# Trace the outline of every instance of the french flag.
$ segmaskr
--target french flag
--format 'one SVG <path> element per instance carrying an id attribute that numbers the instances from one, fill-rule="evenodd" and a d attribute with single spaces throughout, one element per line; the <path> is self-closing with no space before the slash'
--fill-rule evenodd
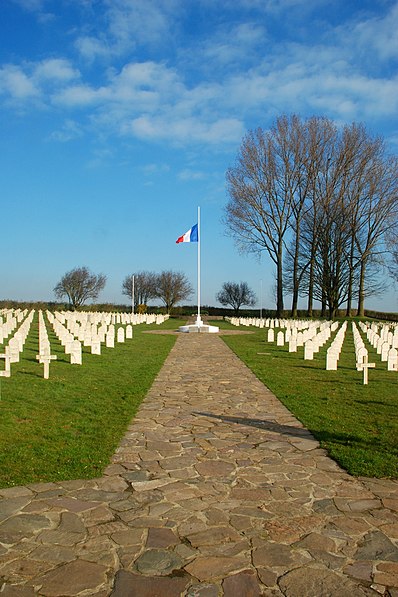
<path id="1" fill-rule="evenodd" d="M 183 242 L 198 242 L 198 224 L 196 224 L 184 234 L 177 239 L 176 242 L 177 244 Z"/>

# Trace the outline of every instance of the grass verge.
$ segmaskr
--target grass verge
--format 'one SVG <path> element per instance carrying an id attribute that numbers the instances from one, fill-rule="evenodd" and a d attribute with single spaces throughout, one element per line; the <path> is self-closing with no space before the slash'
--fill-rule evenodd
<path id="1" fill-rule="evenodd" d="M 337 371 L 325 371 L 326 350 L 330 343 L 323 347 L 313 361 L 304 361 L 303 348 L 299 348 L 297 353 L 289 353 L 287 345 L 280 347 L 265 341 L 265 331 L 253 327 L 241 329 L 253 331 L 250 335 L 223 336 L 223 340 L 254 373 L 313 434 L 332 457 L 351 474 L 357 476 L 398 478 L 398 373 L 387 371 L 386 365 L 365 340 L 369 353 L 369 361 L 376 363 L 376 369 L 369 370 L 369 386 L 362 385 L 362 373 L 356 371 L 353 338 L 349 324 Z M 216 323 L 227 328 L 228 324 Z"/>
<path id="2" fill-rule="evenodd" d="M 50 364 L 50 380 L 43 380 L 43 366 L 38 364 L 36 357 L 38 349 L 37 313 L 19 362 L 12 365 L 12 378 L 0 378 L 0 488 L 39 482 L 98 477 L 108 464 L 138 407 L 151 385 L 176 339 L 174 335 L 146 334 L 142 332 L 161 327 L 154 325 L 134 326 L 134 338 L 123 344 L 115 343 L 115 349 L 102 347 L 102 355 L 92 355 L 86 347 L 83 352 L 83 366 L 71 365 L 63 348 L 48 327 L 52 353 L 57 355 L 57 361 Z M 160 326 L 164 329 L 176 329 L 183 321 L 169 320 Z"/>

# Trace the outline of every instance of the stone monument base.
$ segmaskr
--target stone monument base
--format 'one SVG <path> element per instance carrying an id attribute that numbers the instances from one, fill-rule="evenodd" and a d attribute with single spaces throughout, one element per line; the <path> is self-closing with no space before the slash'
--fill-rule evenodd
<path id="1" fill-rule="evenodd" d="M 202 320 L 198 317 L 194 324 L 187 325 L 179 327 L 179 332 L 190 333 L 194 332 L 195 333 L 215 333 L 219 332 L 219 327 L 215 326 L 204 324 Z"/>

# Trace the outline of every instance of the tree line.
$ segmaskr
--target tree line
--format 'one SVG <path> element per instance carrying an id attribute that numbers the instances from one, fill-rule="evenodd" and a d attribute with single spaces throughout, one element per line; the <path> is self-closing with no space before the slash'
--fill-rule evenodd
<path id="1" fill-rule="evenodd" d="M 355 300 L 357 314 L 363 317 L 365 297 L 379 290 L 378 273 L 388 250 L 395 259 L 390 266 L 391 272 L 397 276 L 397 255 L 398 161 L 395 156 L 388 155 L 383 138 L 370 135 L 362 124 L 355 123 L 339 127 L 329 119 L 321 117 L 301 118 L 297 115 L 285 115 L 278 118 L 269 130 L 258 129 L 251 131 L 244 137 L 234 165 L 227 170 L 227 190 L 230 197 L 225 209 L 225 225 L 243 252 L 266 252 L 275 265 L 277 314 L 281 315 L 284 309 L 284 292 L 292 295 L 291 315 L 296 317 L 299 297 L 307 297 L 307 314 L 311 317 L 315 300 L 321 301 L 321 314 L 334 317 L 344 303 L 349 316 Z"/>
<path id="2" fill-rule="evenodd" d="M 134 304 L 135 311 L 139 310 L 139 306 L 146 307 L 149 301 L 158 297 L 162 302 L 168 314 L 177 303 L 191 296 L 193 289 L 186 276 L 182 272 L 164 271 L 158 274 L 146 271 L 140 271 L 139 273 L 127 275 L 122 284 L 122 293 L 130 298 L 131 303 Z M 67 299 L 72 309 L 78 309 L 88 300 L 96 300 L 106 284 L 106 276 L 102 274 L 93 274 L 86 266 L 75 268 L 64 274 L 54 289 L 55 296 L 60 300 Z"/>

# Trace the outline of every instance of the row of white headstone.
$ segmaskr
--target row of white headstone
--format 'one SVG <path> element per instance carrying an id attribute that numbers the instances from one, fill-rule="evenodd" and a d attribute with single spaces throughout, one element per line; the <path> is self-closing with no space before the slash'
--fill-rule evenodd
<path id="1" fill-rule="evenodd" d="M 141 315 L 127 314 L 72 312 L 58 312 L 52 313 L 47 310 L 46 315 L 56 335 L 64 347 L 65 353 L 70 355 L 71 364 L 82 364 L 82 346 L 90 347 L 92 354 L 101 354 L 101 343 L 105 343 L 107 348 L 114 348 L 115 340 L 119 343 L 126 342 L 124 340 L 133 338 L 133 325 L 155 323 L 159 325 L 168 319 L 168 315 L 145 314 Z M 8 343 L 3 354 L 0 355 L 5 361 L 5 370 L 0 372 L 1 376 L 11 377 L 11 363 L 19 362 L 19 358 L 26 340 L 35 312 L 33 309 L 27 318 Z M 51 346 L 49 340 L 43 311 L 39 311 L 39 350 L 36 358 L 44 367 L 44 379 L 49 378 L 51 360 L 56 360 L 56 356 L 51 354 Z M 5 332 L 5 339 L 9 336 L 28 311 L 12 310 L 2 310 L 0 317 L 1 325 Z M 118 322 L 119 328 L 115 328 L 114 322 Z M 0 342 L 4 344 L 4 333 Z"/>
<path id="2" fill-rule="evenodd" d="M 11 319 L 15 319 L 15 326 L 12 322 L 12 326 L 7 329 L 7 336 L 15 329 L 19 322 L 23 321 L 21 325 L 17 330 L 14 335 L 9 341 L 7 346 L 5 347 L 4 352 L 0 354 L 0 358 L 5 360 L 5 369 L 0 372 L 0 376 L 9 377 L 11 376 L 11 363 L 19 362 L 20 358 L 20 354 L 23 350 L 24 345 L 26 341 L 34 315 L 34 311 L 33 309 L 25 319 L 23 319 L 28 310 L 19 313 L 17 317 L 8 318 L 7 321 L 11 322 Z"/>
<path id="3" fill-rule="evenodd" d="M 355 323 L 356 322 L 352 322 L 352 328 L 353 334 L 354 346 L 356 357 L 356 367 L 358 371 L 363 371 L 363 384 L 366 385 L 368 384 L 368 368 L 375 368 L 375 363 L 369 363 L 368 356 L 368 351 L 364 343 L 361 335 Z"/>
<path id="4" fill-rule="evenodd" d="M 39 317 L 39 353 L 36 357 L 40 364 L 44 364 L 44 371 L 43 375 L 44 379 L 49 379 L 50 362 L 57 359 L 57 356 L 51 354 L 51 347 L 43 314 L 41 310 L 39 310 L 38 319 Z"/>
<path id="5" fill-rule="evenodd" d="M 18 310 L 10 309 L 4 309 L 0 311 L 0 344 L 3 344 L 11 334 L 24 319 L 27 315 L 28 311 L 27 309 L 23 310 L 17 309 Z"/>
<path id="6" fill-rule="evenodd" d="M 226 318 L 232 325 L 254 325 L 261 328 L 267 328 L 267 342 L 274 342 L 276 337 L 277 346 L 282 346 L 289 341 L 289 352 L 297 352 L 297 347 L 304 346 L 304 359 L 312 359 L 315 352 L 330 338 L 332 333 L 338 329 L 339 322 L 323 322 L 274 319 L 261 320 L 254 318 Z M 387 371 L 398 371 L 398 323 L 378 324 L 373 322 L 372 324 L 360 322 L 359 325 L 362 331 L 366 335 L 368 340 L 381 356 L 381 360 L 387 362 Z M 368 363 L 368 351 L 354 322 L 352 326 L 356 359 L 356 367 L 358 371 L 363 371 L 363 383 L 368 384 L 368 369 L 375 367 L 375 363 Z M 340 355 L 345 337 L 347 322 L 345 321 L 340 328 L 327 351 L 326 360 L 326 370 L 337 370 Z M 275 327 L 286 327 L 286 333 L 281 330 L 276 332 Z"/>
<path id="7" fill-rule="evenodd" d="M 253 326 L 261 328 L 272 328 L 270 329 L 279 328 L 287 328 L 297 329 L 297 331 L 304 330 L 309 327 L 322 325 L 326 322 L 319 322 L 311 320 L 301 320 L 269 318 L 262 318 L 236 317 L 225 317 L 225 320 L 229 321 L 232 325 L 239 326 Z"/>
<path id="8" fill-rule="evenodd" d="M 387 370 L 392 371 L 397 371 L 398 351 L 398 325 L 394 324 L 392 325 L 393 331 L 390 330 L 390 325 L 383 324 L 379 334 L 379 329 L 377 325 L 362 322 L 359 324 L 362 331 L 366 336 L 369 342 L 380 356 L 382 362 L 387 362 Z"/>
<path id="9" fill-rule="evenodd" d="M 289 342 L 289 352 L 297 352 L 297 348 L 304 346 L 304 359 L 311 360 L 314 358 L 314 354 L 324 345 L 338 327 L 338 322 L 326 321 L 303 320 L 283 319 L 267 319 L 263 320 L 256 318 L 228 318 L 233 325 L 252 325 L 262 328 L 267 328 L 267 342 L 274 342 L 276 337 L 277 346 L 284 346 L 285 342 Z M 278 333 L 274 328 L 279 328 Z M 286 328 L 283 332 L 281 328 Z"/>
<path id="10" fill-rule="evenodd" d="M 101 355 L 101 344 L 104 342 L 107 348 L 114 348 L 115 344 L 115 338 L 118 343 L 126 342 L 124 340 L 133 338 L 133 329 L 131 323 L 124 327 L 121 325 L 116 329 L 114 325 L 101 324 L 98 329 L 96 324 L 91 324 L 87 323 L 86 327 L 80 326 L 75 322 L 69 323 L 69 327 L 62 324 L 57 316 L 57 313 L 53 314 L 47 311 L 47 316 L 52 326 L 57 337 L 64 348 L 66 354 L 70 354 L 70 360 L 71 364 L 82 364 L 82 346 L 91 348 L 91 354 Z"/>
<path id="11" fill-rule="evenodd" d="M 342 325 L 338 330 L 331 344 L 327 350 L 326 359 L 326 370 L 337 370 L 338 364 L 339 359 L 344 341 L 347 327 L 347 323 L 345 320 Z"/>

